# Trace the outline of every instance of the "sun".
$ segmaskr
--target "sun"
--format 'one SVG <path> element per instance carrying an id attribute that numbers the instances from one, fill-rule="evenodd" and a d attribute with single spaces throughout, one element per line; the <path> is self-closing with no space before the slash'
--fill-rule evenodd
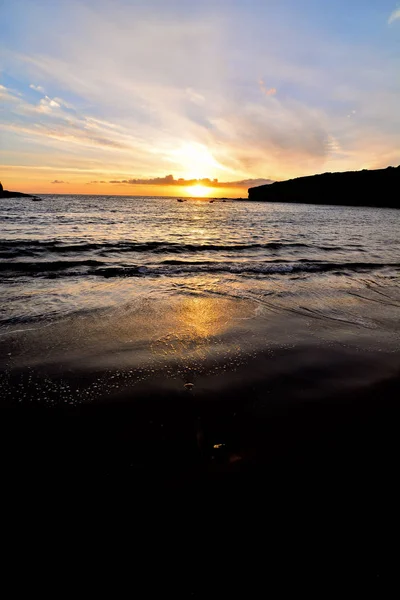
<path id="1" fill-rule="evenodd" d="M 197 143 L 184 143 L 180 148 L 169 151 L 169 160 L 178 165 L 179 170 L 186 179 L 193 179 L 206 176 L 216 177 L 219 171 L 224 170 L 224 167 L 216 160 L 211 152 L 205 145 Z"/>
<path id="2" fill-rule="evenodd" d="M 200 184 L 196 184 L 187 188 L 193 197 L 206 197 L 209 193 L 209 188 L 205 186 Z"/>

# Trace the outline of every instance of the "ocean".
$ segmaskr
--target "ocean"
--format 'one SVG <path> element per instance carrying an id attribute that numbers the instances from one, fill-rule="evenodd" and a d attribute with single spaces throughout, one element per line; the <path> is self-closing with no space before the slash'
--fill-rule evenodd
<path id="1" fill-rule="evenodd" d="M 325 434 L 329 423 L 348 422 L 346 415 L 359 415 L 359 404 L 371 406 L 372 399 L 380 398 L 379 411 L 397 396 L 400 361 L 400 210 L 367 208 L 191 199 L 181 203 L 175 198 L 45 195 L 40 203 L 23 198 L 0 201 L 0 383 L 2 407 L 28 410 L 55 411 L 89 416 L 100 407 L 108 407 L 100 419 L 104 432 L 89 443 L 98 449 L 96 466 L 101 472 L 105 464 L 139 466 L 169 463 L 192 469 L 194 464 L 210 465 L 265 464 L 286 439 L 287 449 Z M 304 421 L 307 411 L 298 413 L 302 406 L 336 406 L 332 419 Z M 84 462 L 87 427 L 75 432 L 75 466 Z M 67 464 L 72 460 L 68 434 L 57 431 L 57 445 Z M 50 460 L 45 448 L 40 460 Z M 277 426 L 277 413 L 286 415 Z M 378 391 L 389 385 L 391 393 Z M 127 445 L 126 423 L 130 423 Z M 32 435 L 30 424 L 24 435 Z"/>
<path id="2" fill-rule="evenodd" d="M 1 304 L 0 323 L 2 336 L 19 328 L 48 325 L 68 316 L 90 314 L 94 319 L 97 311 L 116 311 L 116 317 L 121 310 L 140 313 L 150 303 L 157 314 L 157 303 L 193 300 L 212 300 L 241 301 L 252 303 L 256 314 L 279 315 L 296 312 L 310 326 L 314 318 L 330 327 L 333 321 L 354 326 L 356 332 L 364 330 L 392 333 L 396 330 L 400 264 L 400 214 L 397 210 L 365 208 L 236 202 L 213 202 L 193 200 L 180 204 L 173 198 L 108 197 L 94 196 L 57 196 L 43 196 L 43 203 L 34 203 L 26 199 L 4 199 L 0 206 L 2 230 L 0 245 Z"/>
<path id="3" fill-rule="evenodd" d="M 387 323 L 390 332 L 395 324 L 391 320 L 393 304 L 399 301 L 398 291 L 400 260 L 400 212 L 388 209 L 254 203 L 248 202 L 193 200 L 180 204 L 173 198 L 158 198 L 44 195 L 41 204 L 24 199 L 4 199 L 0 206 L 2 233 L 0 245 L 1 303 L 0 324 L 2 334 L 13 331 L 14 326 L 48 324 L 68 315 L 105 309 L 140 308 L 139 301 L 168 301 L 186 298 L 240 300 L 252 301 L 255 306 L 276 311 L 293 310 L 310 320 L 312 310 L 321 320 L 353 323 L 357 326 L 375 329 Z"/>

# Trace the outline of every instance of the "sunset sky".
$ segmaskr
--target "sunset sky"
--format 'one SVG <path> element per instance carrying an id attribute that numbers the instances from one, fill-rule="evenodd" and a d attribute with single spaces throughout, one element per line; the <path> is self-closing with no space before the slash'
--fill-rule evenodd
<path id="1" fill-rule="evenodd" d="M 200 0 L 0 0 L 0 179 L 6 189 L 43 193 L 66 193 L 189 196 L 194 194 L 217 196 L 246 196 L 249 185 L 321 172 L 383 167 L 400 164 L 400 5 L 393 0 Z M 211 182 L 194 182 L 205 177 Z"/>

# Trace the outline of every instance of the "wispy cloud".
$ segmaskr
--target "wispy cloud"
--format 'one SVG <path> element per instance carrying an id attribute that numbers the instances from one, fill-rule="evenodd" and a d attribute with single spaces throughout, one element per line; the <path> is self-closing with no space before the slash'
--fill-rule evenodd
<path id="1" fill-rule="evenodd" d="M 259 85 L 262 92 L 267 96 L 272 96 L 276 94 L 277 93 L 277 89 L 273 87 L 269 88 L 267 88 L 263 80 L 264 79 L 259 79 Z"/>
<path id="2" fill-rule="evenodd" d="M 353 40 L 334 39 L 317 26 L 311 33 L 304 21 L 287 26 L 287 13 L 282 17 L 286 30 L 270 21 L 268 45 L 265 41 L 264 21 L 245 9 L 235 7 L 246 15 L 248 22 L 220 11 L 218 2 L 204 10 L 201 2 L 195 16 L 189 8 L 176 13 L 166 7 L 176 3 L 160 2 L 158 10 L 144 1 L 132 3 L 68 0 L 49 15 L 39 2 L 36 27 L 26 27 L 26 46 L 29 50 L 7 54 L 8 70 L 21 78 L 22 92 L 30 85 L 38 93 L 22 97 L 14 90 L 0 87 L 1 104 L 0 125 L 12 148 L 19 147 L 23 160 L 16 157 L 16 165 L 25 161 L 40 168 L 45 154 L 47 167 L 55 170 L 45 177 L 64 176 L 60 164 L 75 170 L 78 180 L 115 181 L 126 185 L 177 185 L 180 177 L 184 185 L 203 177 L 232 183 L 260 178 L 277 179 L 320 171 L 361 168 L 387 161 L 396 163 L 400 148 L 398 105 L 398 61 L 393 54 Z M 160 175 L 173 172 L 173 184 Z M 260 12 L 269 10 L 266 3 L 258 3 Z M 65 33 L 60 44 L 58 39 L 61 23 Z M 397 9 L 388 20 L 392 23 L 398 18 Z"/>
<path id="3" fill-rule="evenodd" d="M 46 98 L 42 98 L 39 103 L 37 107 L 37 111 L 39 112 L 48 113 L 52 111 L 52 109 L 59 108 L 60 108 L 60 104 L 56 101 L 52 99 L 47 96 L 44 97 Z"/>
<path id="4" fill-rule="evenodd" d="M 190 88 L 186 88 L 186 93 L 189 99 L 195 104 L 202 105 L 205 101 L 205 99 L 203 95 L 197 92 L 194 89 Z"/>
<path id="5" fill-rule="evenodd" d="M 399 19 L 400 19 L 400 8 L 398 8 L 394 10 L 389 17 L 388 22 L 388 24 L 392 24 L 395 21 Z"/>
<path id="6" fill-rule="evenodd" d="M 13 103 L 20 102 L 20 99 L 18 94 L 14 91 L 0 84 L 0 99 L 2 102 Z"/>
<path id="7" fill-rule="evenodd" d="M 0 128 L 24 135 L 37 136 L 43 139 L 47 138 L 84 146 L 98 146 L 106 148 L 123 149 L 133 148 L 133 140 L 119 129 L 103 121 L 99 121 L 88 116 L 80 114 L 68 103 L 59 97 L 52 98 L 45 96 L 36 104 L 32 103 L 21 97 L 11 90 L 1 85 L 0 90 L 0 99 L 12 103 L 7 121 L 0 124 Z M 30 120 L 31 115 L 37 115 L 34 121 Z"/>
<path id="8" fill-rule="evenodd" d="M 70 182 L 59 180 L 54 180 L 50 182 L 53 184 L 67 184 Z"/>
<path id="9" fill-rule="evenodd" d="M 30 84 L 29 87 L 34 90 L 41 93 L 45 93 L 45 91 L 43 87 L 39 85 Z"/>

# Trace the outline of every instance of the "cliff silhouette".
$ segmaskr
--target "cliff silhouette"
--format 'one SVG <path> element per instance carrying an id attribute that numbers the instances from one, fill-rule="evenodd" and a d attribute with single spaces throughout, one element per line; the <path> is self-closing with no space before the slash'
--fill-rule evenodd
<path id="1" fill-rule="evenodd" d="M 249 200 L 272 202 L 336 205 L 363 206 L 400 208 L 399 186 L 400 182 L 400 166 L 383 169 L 329 173 L 298 178 L 255 187 L 248 190 Z"/>
<path id="2" fill-rule="evenodd" d="M 24 193 L 5 190 L 4 190 L 1 181 L 0 184 L 0 199 L 3 198 L 24 197 L 28 197 L 36 200 L 40 200 L 38 198 L 32 194 L 28 194 Z"/>

